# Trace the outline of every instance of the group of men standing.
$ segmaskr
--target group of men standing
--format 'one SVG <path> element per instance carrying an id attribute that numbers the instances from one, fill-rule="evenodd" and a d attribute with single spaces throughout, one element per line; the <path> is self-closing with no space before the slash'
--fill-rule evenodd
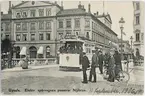
<path id="1" fill-rule="evenodd" d="M 88 81 L 91 82 L 96 82 L 96 77 L 97 79 L 96 72 L 96 68 L 99 67 L 100 73 L 101 74 L 103 74 L 103 67 L 106 66 L 107 66 L 107 72 L 109 76 L 107 80 L 111 82 L 114 82 L 116 76 L 117 77 L 120 69 L 121 70 L 122 70 L 121 61 L 121 56 L 118 51 L 114 49 L 110 49 L 109 51 L 104 54 L 103 54 L 101 50 L 95 49 L 97 50 L 94 50 L 92 51 L 93 55 L 92 54 L 91 65 L 90 62 L 84 51 L 83 53 L 82 62 L 80 63 L 82 63 L 83 79 L 82 83 L 88 83 Z M 89 77 L 89 81 L 87 78 L 87 74 L 86 72 L 88 67 L 91 67 Z M 92 81 L 92 77 L 94 78 Z"/>

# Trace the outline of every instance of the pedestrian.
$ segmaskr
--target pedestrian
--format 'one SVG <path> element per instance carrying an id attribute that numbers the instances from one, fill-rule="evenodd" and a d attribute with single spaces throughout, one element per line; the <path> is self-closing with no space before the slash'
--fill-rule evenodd
<path id="1" fill-rule="evenodd" d="M 86 75 L 87 68 L 91 67 L 89 65 L 90 63 L 88 57 L 87 57 L 85 52 L 83 52 L 82 63 L 81 61 L 82 65 L 83 76 L 83 80 L 82 83 L 88 83 L 87 78 L 87 73 Z"/>
<path id="2" fill-rule="evenodd" d="M 92 75 L 94 78 L 93 82 L 96 82 L 96 68 L 98 65 L 98 59 L 97 50 L 92 50 L 93 55 L 92 58 L 91 68 L 90 73 L 89 80 L 91 83 L 92 79 Z"/>
<path id="3" fill-rule="evenodd" d="M 102 52 L 103 51 L 99 51 L 99 56 L 98 57 L 99 59 L 98 60 L 99 66 L 100 74 L 103 74 L 103 62 L 104 58 Z"/>
<path id="4" fill-rule="evenodd" d="M 108 65 L 110 57 L 109 53 L 106 52 L 104 56 L 104 65 L 107 69 L 107 74 L 109 74 L 108 71 Z"/>
<path id="5" fill-rule="evenodd" d="M 122 71 L 122 65 L 121 60 L 121 56 L 117 50 L 115 50 L 114 58 L 115 60 L 115 77 L 118 78 L 119 76 L 119 72 Z"/>
<path id="6" fill-rule="evenodd" d="M 114 55 L 113 49 L 111 49 L 110 52 L 109 56 L 110 54 L 109 58 L 108 67 L 109 78 L 108 76 L 108 81 L 113 82 L 114 82 L 115 78 L 115 74 L 114 70 L 115 64 L 115 60 L 113 55 Z"/>
<path id="7" fill-rule="evenodd" d="M 21 66 L 22 66 L 22 69 L 28 69 L 28 57 L 25 55 L 24 59 L 23 57 L 23 62 Z"/>

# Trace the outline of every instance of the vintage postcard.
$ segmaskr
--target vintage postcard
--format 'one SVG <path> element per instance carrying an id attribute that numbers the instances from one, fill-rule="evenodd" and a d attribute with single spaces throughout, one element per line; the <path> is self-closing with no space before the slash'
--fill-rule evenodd
<path id="1" fill-rule="evenodd" d="M 112 1 L 94 0 L 84 1 L 70 0 L 72 1 L 61 0 L 55 1 L 51 0 L 43 1 L 5 1 L 4 0 L 0 2 L 1 12 L 1 86 L 1 94 L 4 95 L 143 95 L 144 93 L 144 21 L 144 9 L 145 3 L 142 1 L 121 1 L 116 0 Z"/>

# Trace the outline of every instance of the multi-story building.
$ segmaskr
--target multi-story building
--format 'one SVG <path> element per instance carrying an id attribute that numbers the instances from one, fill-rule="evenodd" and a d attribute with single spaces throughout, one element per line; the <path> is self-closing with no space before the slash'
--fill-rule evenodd
<path id="1" fill-rule="evenodd" d="M 128 40 L 123 40 L 122 43 L 122 53 L 127 54 L 131 54 L 131 47 Z M 118 40 L 119 48 L 119 52 L 121 52 L 121 39 Z"/>
<path id="2" fill-rule="evenodd" d="M 89 3 L 88 8 L 88 12 L 81 3 L 78 6 L 78 8 L 70 9 L 63 9 L 63 5 L 61 3 L 61 6 L 56 3 L 58 2 L 52 3 L 48 1 L 23 1 L 23 2 L 15 6 L 10 7 L 11 14 L 5 14 L 9 16 L 6 20 L 3 18 L 6 18 L 3 14 L 2 19 L 2 23 L 4 23 L 3 29 L 5 29 L 6 29 L 6 25 L 5 20 L 9 21 L 11 25 L 10 31 L 10 35 L 11 39 L 16 41 L 15 46 L 18 54 L 14 56 L 15 57 L 20 57 L 18 55 L 22 49 L 26 49 L 27 54 L 29 54 L 31 58 L 36 58 L 38 54 L 39 53 L 43 54 L 42 57 L 46 58 L 50 55 L 55 56 L 57 53 L 57 51 L 61 45 L 59 41 L 67 35 L 71 34 L 73 35 L 77 35 L 88 39 L 95 42 L 97 46 L 101 46 L 107 48 L 108 48 L 109 41 L 111 41 L 117 43 L 117 34 L 113 31 L 111 30 L 111 26 L 112 22 L 109 14 L 105 15 L 106 14 L 100 15 L 98 13 L 92 14 L 91 11 L 91 6 Z M 3 30 L 4 32 L 6 34 L 5 30 Z M 27 47 L 25 48 L 22 47 Z"/>
<path id="3" fill-rule="evenodd" d="M 144 15 L 145 17 L 144 13 L 145 15 L 144 10 L 144 3 L 141 1 L 133 1 L 134 13 L 134 20 L 133 24 L 134 28 L 134 51 L 135 55 L 138 48 L 140 55 L 144 56 Z"/>

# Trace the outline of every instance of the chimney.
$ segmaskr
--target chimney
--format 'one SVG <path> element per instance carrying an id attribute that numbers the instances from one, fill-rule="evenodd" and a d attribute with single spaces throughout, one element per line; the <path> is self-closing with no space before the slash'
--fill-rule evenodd
<path id="1" fill-rule="evenodd" d="M 55 4 L 57 4 L 57 1 L 55 1 Z"/>
<path id="2" fill-rule="evenodd" d="M 3 15 L 3 12 L 1 12 L 1 15 Z"/>
<path id="3" fill-rule="evenodd" d="M 98 10 L 96 13 L 97 17 L 99 14 Z"/>
<path id="4" fill-rule="evenodd" d="M 88 12 L 91 12 L 91 6 L 89 2 L 88 8 Z"/>
<path id="5" fill-rule="evenodd" d="M 78 8 L 81 9 L 82 8 L 81 1 L 79 1 L 79 3 Z"/>
<path id="6" fill-rule="evenodd" d="M 61 7 L 63 11 L 63 1 L 61 1 Z"/>
<path id="7" fill-rule="evenodd" d="M 11 8 L 11 1 L 9 1 L 9 11 Z"/>
<path id="8" fill-rule="evenodd" d="M 94 16 L 97 16 L 97 13 L 94 13 Z"/>
<path id="9" fill-rule="evenodd" d="M 9 14 L 13 13 L 11 11 L 11 1 L 9 1 L 9 7 L 8 14 Z"/>

